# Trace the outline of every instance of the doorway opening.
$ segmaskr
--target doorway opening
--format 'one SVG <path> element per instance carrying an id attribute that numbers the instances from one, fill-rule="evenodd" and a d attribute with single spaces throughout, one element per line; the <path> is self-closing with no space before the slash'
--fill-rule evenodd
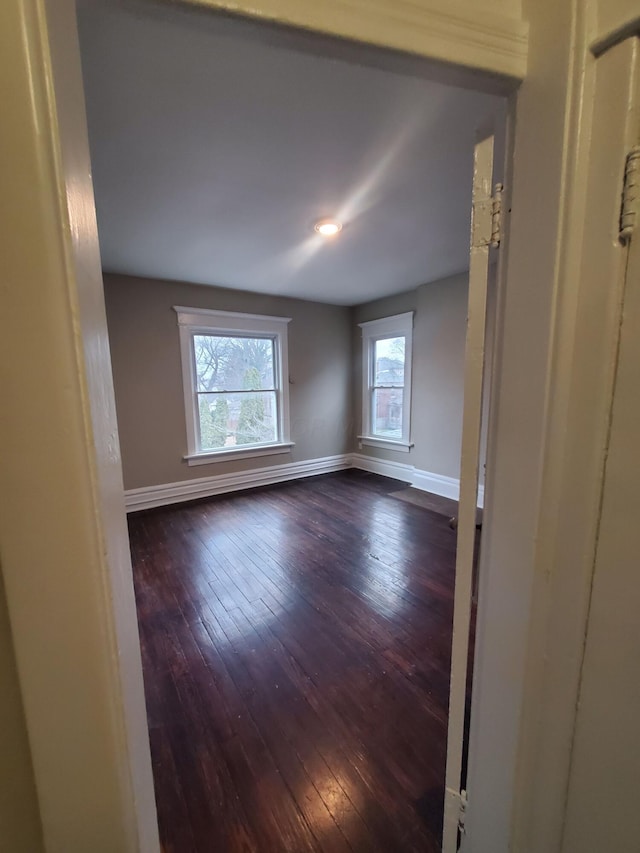
<path id="1" fill-rule="evenodd" d="M 198 10 L 143 3 L 79 3 L 80 33 L 107 311 L 130 528 L 160 829 L 166 850 L 205 850 L 215 836 L 222 850 L 280 849 L 311 850 L 441 849 L 456 538 L 444 500 L 458 500 L 460 480 L 473 146 L 478 126 L 505 123 L 502 98 L 433 81 L 430 69 L 380 53 Z M 275 317 L 287 321 L 287 365 L 272 333 L 263 326 Z M 364 353 L 362 330 L 386 321 L 389 326 Z M 331 216 L 340 232 L 326 237 L 315 228 Z M 181 315 L 196 314 L 181 350 Z M 411 346 L 393 324 L 409 316 Z"/>

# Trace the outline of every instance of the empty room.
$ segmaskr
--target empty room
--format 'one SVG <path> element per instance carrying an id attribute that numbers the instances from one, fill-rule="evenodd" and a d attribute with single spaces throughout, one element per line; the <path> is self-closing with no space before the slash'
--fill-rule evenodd
<path id="1" fill-rule="evenodd" d="M 469 243 L 476 139 L 484 128 L 496 129 L 496 161 L 502 161 L 505 109 L 503 98 L 436 79 L 431 67 L 388 53 L 197 9 L 139 0 L 82 0 L 78 12 L 85 94 L 158 820 L 163 851 L 438 851 L 442 837 L 465 392 L 467 323 L 471 316 Z M 490 265 L 482 314 L 478 434 L 471 537 L 477 546 L 475 505 L 482 506 L 497 267 Z"/>

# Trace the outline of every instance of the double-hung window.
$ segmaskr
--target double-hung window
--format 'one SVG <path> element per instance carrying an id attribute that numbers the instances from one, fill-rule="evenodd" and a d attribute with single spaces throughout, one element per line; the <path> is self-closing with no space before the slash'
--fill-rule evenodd
<path id="1" fill-rule="evenodd" d="M 204 464 L 230 458 L 244 458 L 288 452 L 292 446 L 289 430 L 287 331 L 289 318 L 285 318 L 188 308 L 176 306 L 180 335 L 187 435 L 187 453 L 185 457 L 189 464 Z"/>
<path id="2" fill-rule="evenodd" d="M 411 379 L 413 312 L 403 314 L 359 324 L 362 330 L 363 348 L 363 392 L 362 433 L 359 437 L 360 443 L 407 452 L 412 445 L 410 439 Z"/>

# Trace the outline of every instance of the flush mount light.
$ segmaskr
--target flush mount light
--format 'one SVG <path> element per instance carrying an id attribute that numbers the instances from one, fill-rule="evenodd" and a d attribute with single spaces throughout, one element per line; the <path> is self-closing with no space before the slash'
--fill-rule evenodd
<path id="1" fill-rule="evenodd" d="M 314 230 L 318 233 L 324 236 L 333 236 L 340 232 L 342 228 L 342 224 L 336 220 L 330 219 L 324 219 L 317 222 L 314 227 Z"/>

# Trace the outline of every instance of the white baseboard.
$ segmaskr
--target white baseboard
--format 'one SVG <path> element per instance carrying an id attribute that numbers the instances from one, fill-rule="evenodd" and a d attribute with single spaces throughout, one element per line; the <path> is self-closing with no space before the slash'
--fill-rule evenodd
<path id="1" fill-rule="evenodd" d="M 173 483 L 133 489 L 125 491 L 125 505 L 128 513 L 211 496 L 310 476 L 342 470 L 351 467 L 350 453 L 333 456 L 248 470 L 232 474 L 218 475 Z"/>
<path id="2" fill-rule="evenodd" d="M 219 475 L 129 490 L 125 491 L 125 505 L 128 513 L 138 511 L 290 480 L 343 470 L 352 467 L 391 478 L 410 485 L 418 489 L 455 500 L 459 499 L 459 480 L 418 469 L 411 465 L 384 460 L 358 453 L 337 455 L 299 462 L 264 467 L 231 474 Z M 484 500 L 484 486 L 479 487 L 478 506 L 482 508 Z"/>
<path id="3" fill-rule="evenodd" d="M 412 484 L 414 488 L 455 500 L 459 500 L 460 483 L 458 479 L 418 469 L 414 469 Z"/>
<path id="4" fill-rule="evenodd" d="M 373 457 L 358 453 L 353 453 L 351 456 L 351 463 L 352 467 L 381 475 L 407 483 L 412 483 L 414 470 L 414 466 L 403 463 L 398 463 Z"/>
<path id="5" fill-rule="evenodd" d="M 412 481 L 412 486 L 417 489 L 458 501 L 460 490 L 460 482 L 458 479 L 418 469 L 414 469 L 414 473 Z M 478 485 L 477 507 L 482 508 L 484 504 L 484 485 Z"/>
<path id="6" fill-rule="evenodd" d="M 459 501 L 460 483 L 458 479 L 418 469 L 411 465 L 404 463 L 399 463 L 367 456 L 363 454 L 355 453 L 351 455 L 353 467 L 372 472 L 408 483 L 414 488 Z M 484 501 L 484 486 L 480 485 L 478 495 L 478 507 L 483 507 Z"/>

